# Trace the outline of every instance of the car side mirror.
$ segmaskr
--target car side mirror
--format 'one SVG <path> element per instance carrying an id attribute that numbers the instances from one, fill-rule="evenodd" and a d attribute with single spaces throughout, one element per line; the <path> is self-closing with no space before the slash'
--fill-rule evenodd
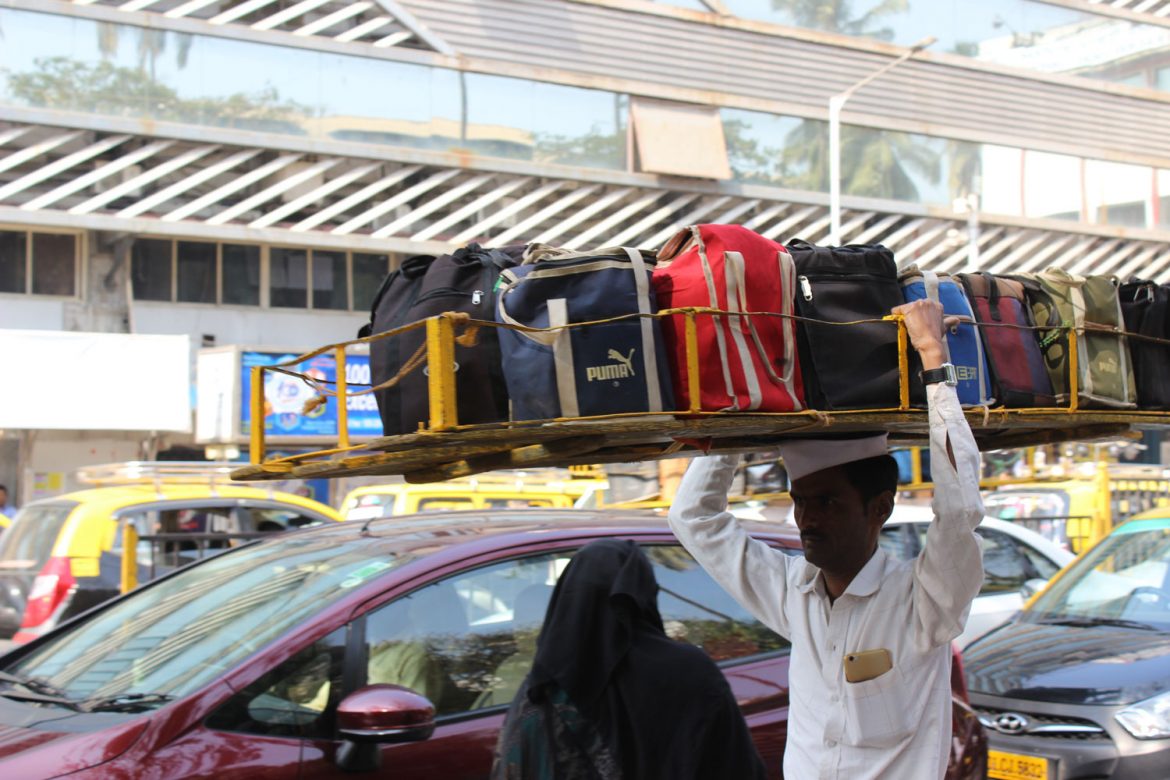
<path id="1" fill-rule="evenodd" d="M 339 768 L 349 772 L 369 772 L 380 767 L 380 745 L 427 740 L 434 731 L 435 707 L 427 698 L 405 687 L 387 684 L 369 685 L 352 693 L 340 702 L 337 709 L 337 723 L 338 733 L 344 741 L 338 748 L 335 761 Z"/>
<path id="2" fill-rule="evenodd" d="M 1021 597 L 1026 601 L 1033 597 L 1037 593 L 1047 586 L 1048 581 L 1040 578 L 1032 578 L 1023 583 L 1020 590 Z"/>

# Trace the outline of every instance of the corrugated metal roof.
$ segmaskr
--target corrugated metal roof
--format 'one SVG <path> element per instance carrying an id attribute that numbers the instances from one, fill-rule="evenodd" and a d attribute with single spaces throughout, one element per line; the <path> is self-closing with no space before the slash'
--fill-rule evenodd
<path id="1" fill-rule="evenodd" d="M 403 0 L 416 17 L 464 56 L 624 80 L 644 87 L 643 94 L 653 94 L 655 85 L 710 93 L 711 103 L 724 95 L 789 104 L 804 115 L 823 116 L 828 99 L 890 60 L 879 52 L 760 31 L 712 25 L 686 19 L 561 0 Z M 1128 95 L 940 62 L 935 59 L 909 61 L 856 94 L 847 105 L 847 121 L 904 128 L 917 126 L 937 134 L 1063 151 L 1076 147 L 1083 156 L 1117 158 L 1119 151 L 1148 163 L 1170 165 L 1170 104 Z"/>

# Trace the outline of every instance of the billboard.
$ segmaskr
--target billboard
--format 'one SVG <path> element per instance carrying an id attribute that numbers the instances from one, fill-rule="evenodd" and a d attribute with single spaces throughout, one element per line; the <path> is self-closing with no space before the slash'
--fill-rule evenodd
<path id="1" fill-rule="evenodd" d="M 245 443 L 250 438 L 252 370 L 254 366 L 270 366 L 293 359 L 300 353 L 235 347 L 202 349 L 198 359 L 196 432 L 200 443 Z M 276 372 L 264 372 L 265 413 L 264 418 L 266 436 L 285 443 L 303 442 L 318 444 L 325 440 L 336 440 L 338 433 L 337 398 L 329 396 L 326 402 L 305 413 L 305 404 L 317 396 L 316 390 L 299 378 Z M 351 438 L 370 438 L 382 435 L 382 426 L 373 394 L 347 397 L 348 428 Z M 309 376 L 327 388 L 335 389 L 336 362 L 332 354 L 315 357 L 287 368 Z M 370 384 L 370 369 L 368 353 L 346 355 L 346 378 L 353 392 Z"/>
<path id="2" fill-rule="evenodd" d="M 330 395 L 326 403 L 305 414 L 303 406 L 317 395 L 316 391 L 301 379 L 277 372 L 267 372 L 264 377 L 265 413 L 265 428 L 267 435 L 294 437 L 324 437 L 337 438 L 338 430 L 338 400 Z M 294 358 L 297 354 L 253 351 L 242 351 L 240 363 L 241 411 L 239 433 L 248 436 L 251 419 L 250 404 L 253 366 L 274 365 Z M 375 400 L 372 394 L 347 398 L 348 427 L 351 436 L 381 436 L 382 427 Z M 336 362 L 332 355 L 321 355 L 291 367 L 295 371 L 308 375 L 329 388 L 335 388 Z M 346 379 L 354 391 L 370 384 L 369 355 L 346 356 Z"/>
<path id="3" fill-rule="evenodd" d="M 0 352 L 6 364 L 0 407 L 0 429 L 31 429 L 190 432 L 191 428 L 191 353 L 189 336 L 17 330 L 0 330 Z"/>

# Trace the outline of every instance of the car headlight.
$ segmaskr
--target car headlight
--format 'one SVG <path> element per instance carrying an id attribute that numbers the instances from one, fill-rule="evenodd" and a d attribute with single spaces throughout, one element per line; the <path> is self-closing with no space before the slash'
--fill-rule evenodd
<path id="1" fill-rule="evenodd" d="M 1116 714 L 1115 718 L 1130 734 L 1139 739 L 1149 739 L 1170 738 L 1170 690 L 1127 707 Z"/>

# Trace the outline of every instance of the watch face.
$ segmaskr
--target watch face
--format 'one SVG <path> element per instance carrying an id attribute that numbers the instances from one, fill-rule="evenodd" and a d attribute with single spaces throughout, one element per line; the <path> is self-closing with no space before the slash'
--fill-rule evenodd
<path id="1" fill-rule="evenodd" d="M 958 382 L 956 369 L 954 365 L 950 363 L 945 363 L 940 367 L 943 369 L 945 376 L 945 384 L 952 387 L 957 386 Z"/>

